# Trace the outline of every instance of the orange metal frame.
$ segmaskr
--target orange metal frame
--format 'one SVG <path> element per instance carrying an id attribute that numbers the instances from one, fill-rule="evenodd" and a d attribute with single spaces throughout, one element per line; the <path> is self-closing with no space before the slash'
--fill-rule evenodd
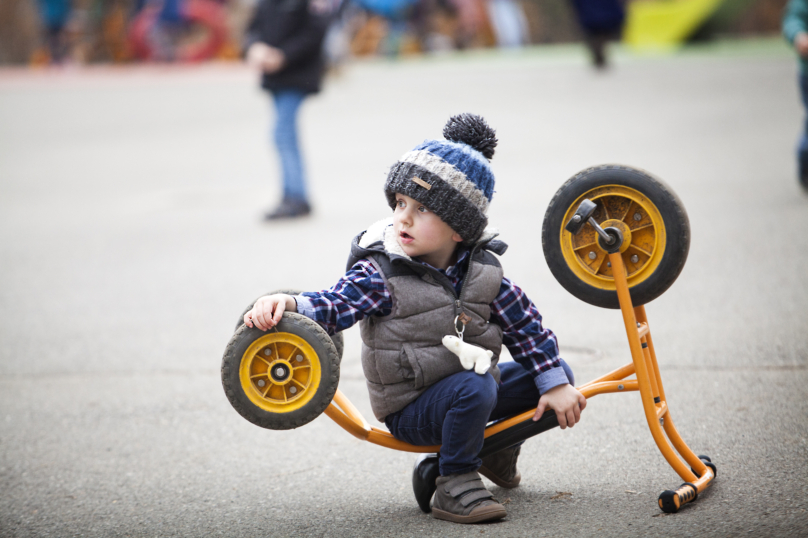
<path id="1" fill-rule="evenodd" d="M 653 438 L 662 454 L 670 465 L 685 482 L 691 484 L 698 494 L 709 486 L 714 476 L 713 472 L 686 444 L 676 429 L 669 412 L 644 306 L 634 307 L 631 301 L 623 260 L 618 252 L 609 255 L 632 358 L 631 363 L 577 388 L 588 399 L 598 394 L 639 391 L 646 419 Z M 403 451 L 421 453 L 438 453 L 440 446 L 416 446 L 395 439 L 389 432 L 370 426 L 348 399 L 338 390 L 332 402 L 324 412 L 340 426 L 358 438 L 385 447 Z M 532 418 L 536 410 L 532 409 L 487 427 L 485 433 L 486 438 Z M 679 505 L 696 499 L 689 487 L 684 485 L 677 490 Z M 625 379 L 634 374 L 636 379 Z"/>

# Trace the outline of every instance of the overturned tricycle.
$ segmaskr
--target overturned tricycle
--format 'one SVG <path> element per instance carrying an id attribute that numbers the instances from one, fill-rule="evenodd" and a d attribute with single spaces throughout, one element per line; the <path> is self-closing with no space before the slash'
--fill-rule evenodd
<path id="1" fill-rule="evenodd" d="M 601 165 L 581 171 L 561 186 L 552 199 L 545 214 L 542 232 L 543 253 L 553 274 L 567 291 L 592 305 L 621 310 L 632 362 L 576 388 L 588 399 L 600 394 L 639 391 L 649 431 L 663 456 L 685 483 L 675 489 L 663 491 L 658 500 L 659 508 L 670 513 L 695 500 L 716 477 L 716 467 L 707 456 L 694 454 L 677 431 L 669 411 L 644 305 L 664 293 L 679 276 L 688 255 L 690 236 L 688 216 L 676 194 L 661 180 L 644 171 L 622 165 Z M 330 337 L 317 323 L 299 314 L 286 312 L 278 325 L 268 332 L 242 325 L 241 317 L 224 355 L 221 370 L 224 389 L 231 404 L 244 418 L 259 426 L 271 429 L 291 429 L 307 424 L 323 412 L 344 429 L 360 439 L 392 449 L 423 454 L 417 459 L 413 473 L 413 489 L 420 508 L 428 513 L 438 474 L 438 446 L 417 446 L 400 441 L 385 430 L 370 426 L 338 388 L 343 342 L 341 333 Z M 537 421 L 533 421 L 534 408 L 487 426 L 481 458 L 559 425 L 555 413 L 550 409 Z"/>

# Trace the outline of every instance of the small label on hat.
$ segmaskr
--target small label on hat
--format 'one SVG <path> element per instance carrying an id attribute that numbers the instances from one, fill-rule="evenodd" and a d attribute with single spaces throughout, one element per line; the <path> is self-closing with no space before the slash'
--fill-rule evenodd
<path id="1" fill-rule="evenodd" d="M 428 190 L 431 190 L 431 185 L 417 176 L 413 176 L 411 179 L 412 181 Z"/>

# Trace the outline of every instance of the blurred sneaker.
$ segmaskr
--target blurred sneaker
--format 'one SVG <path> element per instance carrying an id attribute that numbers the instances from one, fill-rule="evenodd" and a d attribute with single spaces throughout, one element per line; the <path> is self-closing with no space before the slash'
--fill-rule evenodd
<path id="1" fill-rule="evenodd" d="M 264 220 L 273 220 L 290 219 L 302 217 L 309 215 L 311 212 L 311 208 L 307 201 L 295 199 L 284 199 L 279 205 L 278 207 L 264 215 Z"/>
<path id="2" fill-rule="evenodd" d="M 482 466 L 478 472 L 493 482 L 500 487 L 509 489 L 517 487 L 521 480 L 521 475 L 516 467 L 517 462 L 521 449 L 521 445 L 517 445 L 500 451 L 482 459 Z"/>

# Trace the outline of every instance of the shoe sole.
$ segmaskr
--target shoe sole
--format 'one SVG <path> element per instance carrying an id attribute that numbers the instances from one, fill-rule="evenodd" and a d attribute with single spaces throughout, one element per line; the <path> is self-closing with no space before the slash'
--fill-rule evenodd
<path id="1" fill-rule="evenodd" d="M 488 469 L 483 466 L 478 469 L 478 473 L 485 477 L 498 486 L 507 489 L 512 489 L 518 486 L 521 480 L 521 474 L 517 472 L 515 476 L 511 481 L 507 482 L 501 479 Z"/>
<path id="2" fill-rule="evenodd" d="M 469 524 L 498 520 L 506 517 L 507 513 L 503 506 L 499 505 L 495 506 L 481 507 L 475 510 L 470 514 L 466 516 L 456 514 L 441 510 L 433 507 L 432 512 L 432 518 L 444 520 L 456 523 Z"/>

